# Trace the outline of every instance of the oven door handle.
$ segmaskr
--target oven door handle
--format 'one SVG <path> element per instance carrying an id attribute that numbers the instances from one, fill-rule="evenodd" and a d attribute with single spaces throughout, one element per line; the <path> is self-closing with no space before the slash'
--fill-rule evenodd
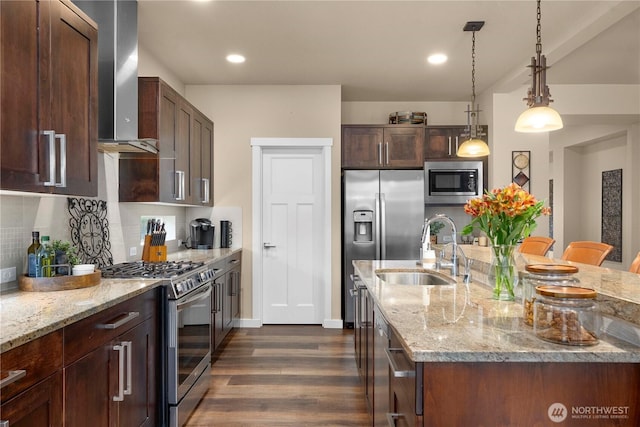
<path id="1" fill-rule="evenodd" d="M 204 299 L 210 296 L 212 291 L 212 288 L 210 284 L 207 284 L 205 291 L 200 291 L 184 301 L 176 305 L 178 311 L 182 310 L 187 307 L 191 306 Z"/>

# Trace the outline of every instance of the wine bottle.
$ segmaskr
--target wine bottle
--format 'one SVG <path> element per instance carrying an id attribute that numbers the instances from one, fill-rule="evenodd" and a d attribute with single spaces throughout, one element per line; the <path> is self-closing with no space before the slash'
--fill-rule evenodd
<path id="1" fill-rule="evenodd" d="M 41 272 L 38 263 L 37 252 L 40 247 L 39 232 L 34 230 L 32 233 L 32 244 L 28 247 L 27 251 L 28 277 L 41 277 Z"/>
<path id="2" fill-rule="evenodd" d="M 37 262 L 43 277 L 53 277 L 55 272 L 53 267 L 50 266 L 55 263 L 53 261 L 53 256 L 52 249 L 49 242 L 49 236 L 42 236 L 41 241 L 41 245 L 38 249 L 36 254 L 37 256 Z"/>

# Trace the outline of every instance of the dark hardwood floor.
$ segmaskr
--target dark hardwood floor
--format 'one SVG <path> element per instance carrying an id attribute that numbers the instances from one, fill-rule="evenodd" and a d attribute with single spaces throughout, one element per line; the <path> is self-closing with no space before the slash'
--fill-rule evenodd
<path id="1" fill-rule="evenodd" d="M 261 328 L 236 329 L 215 361 L 211 371 L 211 381 L 209 391 L 187 423 L 189 427 L 208 426 L 370 426 L 363 390 L 355 363 L 353 345 L 353 330 L 327 329 L 317 326 L 266 325 Z"/>

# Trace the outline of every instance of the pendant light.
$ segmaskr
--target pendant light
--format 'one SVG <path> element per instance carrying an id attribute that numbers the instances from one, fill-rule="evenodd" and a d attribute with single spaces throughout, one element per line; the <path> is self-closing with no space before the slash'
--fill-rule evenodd
<path id="1" fill-rule="evenodd" d="M 549 103 L 554 101 L 550 97 L 549 89 L 546 83 L 546 72 L 547 68 L 545 55 L 541 54 L 542 50 L 541 39 L 541 0 L 537 0 L 537 24 L 536 31 L 537 35 L 536 52 L 536 57 L 531 57 L 531 64 L 532 86 L 529 88 L 526 100 L 529 108 L 520 115 L 515 125 L 515 131 L 520 132 L 543 132 L 557 130 L 563 128 L 563 123 L 559 113 L 549 106 Z"/>
<path id="2" fill-rule="evenodd" d="M 491 153 L 486 142 L 479 137 L 483 135 L 481 129 L 477 123 L 479 110 L 479 105 L 476 105 L 475 100 L 476 96 L 475 91 L 475 32 L 480 30 L 484 26 L 484 21 L 468 21 L 462 30 L 473 32 L 472 39 L 472 97 L 471 106 L 467 105 L 467 128 L 465 133 L 468 138 L 460 146 L 457 151 L 457 157 L 480 157 L 487 156 Z"/>

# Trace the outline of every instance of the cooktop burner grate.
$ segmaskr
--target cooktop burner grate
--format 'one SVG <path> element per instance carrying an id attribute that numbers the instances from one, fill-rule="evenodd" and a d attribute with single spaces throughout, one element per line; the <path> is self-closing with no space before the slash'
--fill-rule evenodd
<path id="1" fill-rule="evenodd" d="M 150 262 L 139 261 L 128 262 L 107 266 L 101 268 L 102 277 L 109 278 L 170 278 L 179 276 L 204 265 L 204 262 L 182 261 Z"/>

